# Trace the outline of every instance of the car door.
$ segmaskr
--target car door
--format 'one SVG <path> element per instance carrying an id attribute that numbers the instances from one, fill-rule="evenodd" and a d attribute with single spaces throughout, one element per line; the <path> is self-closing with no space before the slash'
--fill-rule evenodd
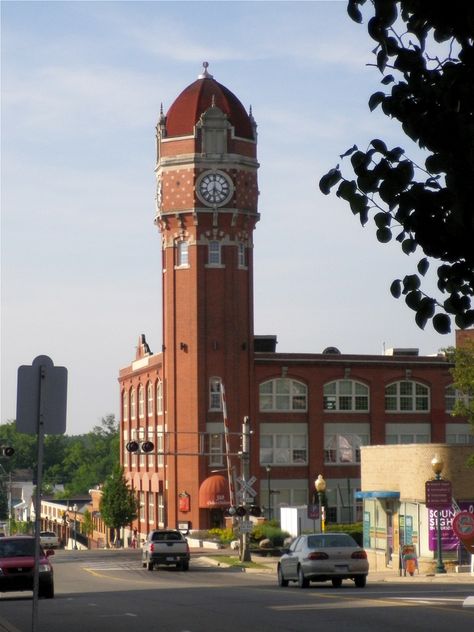
<path id="1" fill-rule="evenodd" d="M 298 557 L 297 552 L 301 542 L 301 536 L 293 541 L 290 546 L 287 553 L 281 560 L 281 564 L 283 571 L 283 573 L 286 579 L 292 579 L 297 578 Z"/>

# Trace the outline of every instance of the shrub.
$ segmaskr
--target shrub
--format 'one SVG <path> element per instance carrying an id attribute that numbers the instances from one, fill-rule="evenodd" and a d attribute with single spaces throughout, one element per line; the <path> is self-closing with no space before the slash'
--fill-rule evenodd
<path id="1" fill-rule="evenodd" d="M 274 547 L 283 546 L 285 538 L 289 537 L 288 532 L 284 531 L 277 525 L 271 522 L 269 522 L 260 524 L 253 528 L 251 538 L 256 543 L 263 539 L 269 539 Z"/>

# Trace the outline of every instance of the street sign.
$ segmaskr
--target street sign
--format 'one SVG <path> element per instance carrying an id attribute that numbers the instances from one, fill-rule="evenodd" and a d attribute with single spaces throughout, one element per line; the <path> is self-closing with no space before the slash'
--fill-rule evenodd
<path id="1" fill-rule="evenodd" d="M 470 539 L 470 538 L 474 537 L 474 514 L 467 511 L 463 511 L 455 515 L 452 525 L 453 530 L 458 537 L 462 539 L 466 538 Z"/>
<path id="2" fill-rule="evenodd" d="M 40 420 L 45 434 L 63 434 L 66 429 L 67 385 L 67 369 L 63 367 L 55 367 L 52 360 L 47 356 L 37 356 L 31 366 L 20 366 L 18 370 L 16 428 L 18 432 L 29 434 L 37 434 Z"/>
<path id="3" fill-rule="evenodd" d="M 240 487 L 239 493 L 242 495 L 246 494 L 254 498 L 258 493 L 253 489 L 252 485 L 257 479 L 253 476 L 246 482 L 241 476 L 236 479 Z"/>
<path id="4" fill-rule="evenodd" d="M 438 479 L 434 480 L 426 481 L 425 486 L 425 491 L 426 507 L 430 509 L 442 509 L 451 507 L 452 503 L 452 486 L 451 481 L 447 480 Z"/>
<path id="5" fill-rule="evenodd" d="M 308 504 L 307 511 L 307 515 L 308 519 L 316 520 L 319 519 L 319 505 L 317 504 Z"/>
<path id="6" fill-rule="evenodd" d="M 241 534 L 247 533 L 251 533 L 253 528 L 253 523 L 250 521 L 242 521 L 239 526 L 239 530 Z"/>

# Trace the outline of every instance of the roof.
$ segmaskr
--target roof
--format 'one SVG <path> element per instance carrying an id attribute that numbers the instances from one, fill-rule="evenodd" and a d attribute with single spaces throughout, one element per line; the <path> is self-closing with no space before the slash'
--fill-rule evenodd
<path id="1" fill-rule="evenodd" d="M 255 140 L 251 118 L 238 98 L 224 86 L 216 81 L 207 71 L 207 62 L 204 62 L 204 70 L 197 80 L 184 89 L 170 107 L 166 116 L 166 129 L 168 137 L 185 136 L 193 134 L 195 124 L 199 121 L 200 116 L 208 109 L 214 105 L 223 111 L 234 128 L 236 136 Z"/>

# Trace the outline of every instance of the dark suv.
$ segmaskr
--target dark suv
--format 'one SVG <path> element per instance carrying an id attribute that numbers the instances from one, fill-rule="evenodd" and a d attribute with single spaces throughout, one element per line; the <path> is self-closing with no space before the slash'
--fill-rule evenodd
<path id="1" fill-rule="evenodd" d="M 29 590 L 33 591 L 35 554 L 35 540 L 33 536 L 20 536 L 0 537 L 0 592 L 9 592 Z M 39 569 L 39 584 L 38 597 L 54 598 L 54 579 L 53 568 L 48 557 L 54 554 L 53 548 L 46 551 L 40 546 Z"/>

